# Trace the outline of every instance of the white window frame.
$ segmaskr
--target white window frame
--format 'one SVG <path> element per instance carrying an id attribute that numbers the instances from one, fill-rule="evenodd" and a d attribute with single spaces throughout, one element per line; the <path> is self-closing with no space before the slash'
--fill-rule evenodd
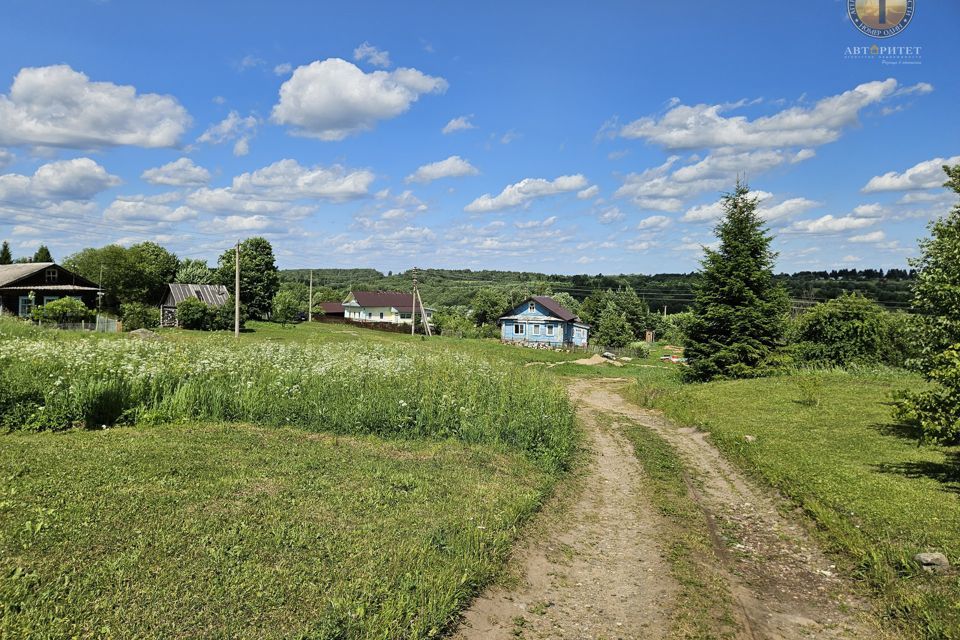
<path id="1" fill-rule="evenodd" d="M 524 325 L 519 322 L 515 322 L 513 325 L 514 330 L 512 335 L 524 335 L 525 331 L 524 330 Z"/>
<path id="2" fill-rule="evenodd" d="M 533 324 L 532 327 L 532 335 L 538 336 L 541 335 L 541 325 L 539 324 Z"/>
<path id="3" fill-rule="evenodd" d="M 18 313 L 19 317 L 27 317 L 31 315 L 31 312 L 34 305 L 30 300 L 29 296 L 19 296 L 18 309 Z M 26 313 L 23 312 L 26 308 Z"/>
<path id="4" fill-rule="evenodd" d="M 535 302 L 531 301 L 528 306 L 528 311 L 533 312 L 537 311 L 536 310 L 536 306 Z"/>
<path id="5" fill-rule="evenodd" d="M 546 335 L 550 337 L 554 336 L 555 334 L 555 325 L 551 323 L 546 324 Z"/>

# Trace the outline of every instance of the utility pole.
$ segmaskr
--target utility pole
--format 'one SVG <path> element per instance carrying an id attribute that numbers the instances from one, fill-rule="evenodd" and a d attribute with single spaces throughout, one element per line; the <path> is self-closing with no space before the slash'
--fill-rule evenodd
<path id="1" fill-rule="evenodd" d="M 311 268 L 310 273 L 309 290 L 308 313 L 308 322 L 312 322 L 313 296 L 313 274 Z"/>
<path id="2" fill-rule="evenodd" d="M 234 328 L 235 338 L 239 339 L 240 331 L 240 263 L 239 259 L 240 251 L 240 241 L 238 240 L 236 245 L 235 254 L 235 317 Z"/>
<path id="3" fill-rule="evenodd" d="M 411 310 L 411 335 L 415 335 L 416 323 L 416 309 L 418 293 L 417 292 L 417 268 L 413 266 L 413 286 Z"/>

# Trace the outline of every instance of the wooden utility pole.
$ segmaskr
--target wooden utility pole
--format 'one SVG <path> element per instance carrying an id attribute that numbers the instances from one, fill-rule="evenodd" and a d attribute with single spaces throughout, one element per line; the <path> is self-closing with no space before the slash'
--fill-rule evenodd
<path id="1" fill-rule="evenodd" d="M 235 338 L 239 339 L 240 331 L 240 263 L 239 259 L 240 251 L 240 242 L 238 239 L 235 252 L 235 321 L 234 325 Z"/>
<path id="2" fill-rule="evenodd" d="M 421 321 L 424 327 L 424 332 L 426 336 L 433 336 L 429 324 L 429 320 L 419 292 L 415 287 L 415 293 L 419 306 L 421 313 Z"/>
<path id="3" fill-rule="evenodd" d="M 415 335 L 416 321 L 416 309 L 418 293 L 417 292 L 417 268 L 413 267 L 413 286 L 411 310 L 411 335 Z"/>
<path id="4" fill-rule="evenodd" d="M 310 273 L 309 289 L 308 306 L 308 322 L 312 322 L 313 296 L 313 274 L 311 268 Z"/>

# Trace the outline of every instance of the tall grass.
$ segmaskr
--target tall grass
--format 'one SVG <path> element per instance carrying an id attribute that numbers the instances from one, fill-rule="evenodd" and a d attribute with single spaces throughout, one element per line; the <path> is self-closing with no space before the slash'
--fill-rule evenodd
<path id="1" fill-rule="evenodd" d="M 541 373 L 512 365 L 457 354 L 420 352 L 414 345 L 344 344 L 308 345 L 238 344 L 222 339 L 199 343 L 144 342 L 98 338 L 64 341 L 44 332 L 16 335 L 0 334 L 0 424 L 7 430 L 58 430 L 67 428 L 205 420 L 249 422 L 267 426 L 289 425 L 316 431 L 407 438 L 452 438 L 469 443 L 492 443 L 521 452 L 550 470 L 565 468 L 573 447 L 573 413 L 563 392 Z"/>

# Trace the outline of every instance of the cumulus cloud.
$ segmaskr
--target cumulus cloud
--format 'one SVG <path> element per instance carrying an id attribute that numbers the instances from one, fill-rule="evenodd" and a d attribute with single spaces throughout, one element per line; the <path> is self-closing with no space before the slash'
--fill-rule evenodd
<path id="1" fill-rule="evenodd" d="M 803 233 L 818 234 L 836 233 L 841 232 L 860 229 L 870 226 L 876 223 L 876 219 L 866 218 L 862 218 L 851 216 L 834 217 L 833 215 L 826 215 L 819 218 L 794 222 L 790 227 L 790 230 Z"/>
<path id="2" fill-rule="evenodd" d="M 921 162 L 901 173 L 893 171 L 871 178 L 861 190 L 866 193 L 873 192 L 919 190 L 938 188 L 945 183 L 945 175 L 942 169 L 942 165 L 954 165 L 960 163 L 960 155 L 947 158 L 938 157 Z"/>
<path id="3" fill-rule="evenodd" d="M 725 211 L 723 204 L 723 199 L 709 203 L 699 205 L 689 208 L 680 219 L 685 222 L 702 222 L 719 220 L 724 215 Z M 749 195 L 754 198 L 760 203 L 764 202 L 772 198 L 773 194 L 760 190 L 751 191 Z"/>
<path id="4" fill-rule="evenodd" d="M 406 177 L 406 182 L 428 183 L 438 179 L 452 177 L 459 177 L 473 175 L 477 175 L 479 172 L 470 162 L 456 155 L 453 155 L 443 160 L 421 166 L 413 173 Z"/>
<path id="5" fill-rule="evenodd" d="M 545 228 L 553 226 L 557 221 L 557 216 L 550 216 L 542 220 L 533 220 L 521 222 L 515 222 L 514 225 L 519 229 L 528 229 Z"/>
<path id="6" fill-rule="evenodd" d="M 120 197 L 113 201 L 104 212 L 103 216 L 106 220 L 116 222 L 152 222 L 173 223 L 193 219 L 198 216 L 197 212 L 188 207 L 183 206 L 175 208 L 167 205 L 154 203 L 143 199 L 128 199 Z"/>
<path id="7" fill-rule="evenodd" d="M 624 220 L 626 216 L 618 207 L 612 207 L 602 212 L 598 217 L 598 221 L 602 224 L 610 224 Z"/>
<path id="8" fill-rule="evenodd" d="M 878 243 L 884 241 L 886 237 L 885 232 L 881 230 L 877 230 L 869 233 L 853 236 L 849 238 L 850 241 L 856 243 Z"/>
<path id="9" fill-rule="evenodd" d="M 446 123 L 441 132 L 446 135 L 459 131 L 473 129 L 477 127 L 470 121 L 474 114 L 460 116 L 452 119 Z"/>
<path id="10" fill-rule="evenodd" d="M 277 65 L 273 68 L 273 72 L 275 75 L 282 76 L 288 75 L 293 69 L 292 64 L 288 63 L 282 63 Z"/>
<path id="11" fill-rule="evenodd" d="M 577 193 L 577 198 L 583 200 L 589 199 L 593 198 L 599 194 L 599 188 L 596 184 L 582 190 Z"/>
<path id="12" fill-rule="evenodd" d="M 108 188 L 119 185 L 121 181 L 118 177 L 110 174 L 101 166 L 89 158 L 79 158 L 45 164 L 38 168 L 32 176 L 13 174 L 0 175 L 0 203 L 39 203 L 58 200 L 73 201 L 87 201 Z"/>
<path id="13" fill-rule="evenodd" d="M 216 145 L 231 141 L 235 141 L 233 152 L 235 156 L 245 156 L 249 151 L 249 139 L 255 135 L 259 121 L 252 115 L 241 117 L 237 111 L 232 110 L 224 120 L 211 126 L 198 137 L 197 142 L 202 143 L 207 143 Z"/>
<path id="14" fill-rule="evenodd" d="M 673 106 L 661 117 L 645 117 L 626 124 L 619 130 L 622 137 L 647 140 L 669 149 L 685 149 L 731 147 L 761 148 L 822 145 L 837 140 L 844 128 L 856 125 L 861 111 L 892 96 L 897 91 L 897 80 L 891 79 L 861 84 L 851 90 L 821 99 L 811 107 L 791 107 L 771 115 L 750 120 L 744 116 L 724 116 L 724 112 L 739 107 L 742 103 L 730 105 L 718 104 L 712 105 L 702 104 L 691 106 L 680 104 Z"/>
<path id="15" fill-rule="evenodd" d="M 671 220 L 667 216 L 659 215 L 654 215 L 643 219 L 638 224 L 636 228 L 639 230 L 660 230 L 665 228 L 671 224 Z"/>
<path id="16" fill-rule="evenodd" d="M 366 73 L 350 62 L 337 58 L 330 58 L 297 68 L 280 89 L 280 99 L 273 109 L 271 118 L 276 123 L 293 127 L 294 134 L 329 141 L 341 140 L 352 134 L 372 129 L 378 121 L 396 117 L 405 112 L 424 94 L 444 92 L 449 84 L 443 78 L 430 76 L 411 68 L 398 68 L 391 72 L 377 71 Z"/>
<path id="17" fill-rule="evenodd" d="M 517 183 L 505 187 L 501 193 L 496 196 L 485 194 L 476 199 L 465 207 L 466 212 L 488 212 L 497 211 L 525 204 L 534 199 L 556 194 L 581 190 L 587 187 L 587 180 L 582 174 L 571 175 L 561 176 L 551 181 L 540 178 L 526 178 Z"/>
<path id="18" fill-rule="evenodd" d="M 141 178 L 149 184 L 193 187 L 206 185 L 212 179 L 209 171 L 203 167 L 196 165 L 191 159 L 184 157 L 177 160 L 156 168 L 148 169 L 142 173 Z"/>
<path id="19" fill-rule="evenodd" d="M 388 51 L 383 51 L 372 45 L 368 42 L 365 42 L 354 49 L 354 60 L 359 61 L 365 61 L 374 66 L 386 68 L 391 65 L 390 55 Z"/>
<path id="20" fill-rule="evenodd" d="M 757 212 L 758 215 L 768 221 L 776 221 L 790 218 L 815 208 L 821 206 L 821 203 L 802 197 L 788 199 L 776 204 L 768 206 L 758 207 Z"/>
<path id="21" fill-rule="evenodd" d="M 154 148 L 175 146 L 192 121 L 186 110 L 174 97 L 157 94 L 137 94 L 135 87 L 104 82 L 91 82 L 87 76 L 65 65 L 34 68 L 22 68 L 14 79 L 9 94 L 0 96 L 0 144 L 92 148 L 126 145 Z"/>
<path id="22" fill-rule="evenodd" d="M 365 170 L 347 170 L 340 166 L 324 167 L 320 166 L 304 167 L 294 160 L 285 159 L 255 171 L 241 174 L 233 178 L 231 186 L 223 188 L 202 188 L 189 195 L 186 202 L 191 206 L 202 211 L 223 212 L 241 212 L 258 214 L 284 212 L 292 216 L 305 214 L 308 210 L 290 206 L 297 201 L 318 201 L 344 202 L 366 196 L 374 179 L 372 172 Z"/>
<path id="23" fill-rule="evenodd" d="M 680 160 L 680 156 L 671 156 L 662 164 L 639 173 L 631 173 L 626 176 L 623 185 L 614 193 L 615 197 L 629 198 L 640 208 L 672 212 L 682 210 L 685 200 L 705 192 L 728 189 L 733 183 L 738 173 L 758 174 L 784 164 L 792 164 L 811 158 L 812 151 L 804 149 L 796 151 L 762 149 L 754 151 L 741 152 L 719 151 L 675 169 L 673 168 Z M 686 221 L 699 219 L 694 217 L 685 217 Z M 700 216 L 707 213 L 701 209 Z"/>

